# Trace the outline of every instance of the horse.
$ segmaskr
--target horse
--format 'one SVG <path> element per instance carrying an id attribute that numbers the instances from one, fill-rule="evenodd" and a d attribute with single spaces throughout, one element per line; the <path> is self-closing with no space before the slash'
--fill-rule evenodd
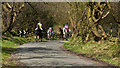
<path id="1" fill-rule="evenodd" d="M 54 40 L 54 35 L 52 31 L 51 33 L 49 29 L 48 28 L 47 34 L 47 38 L 50 40 L 52 36 Z"/>
<path id="2" fill-rule="evenodd" d="M 44 30 L 36 28 L 35 30 L 36 40 L 37 41 L 38 41 L 37 38 L 37 36 L 39 36 L 39 40 L 40 40 L 40 38 L 42 43 L 43 31 Z"/>
<path id="3" fill-rule="evenodd" d="M 60 38 L 63 39 L 63 31 L 59 26 Z"/>
<path id="4" fill-rule="evenodd" d="M 63 36 L 65 39 L 66 41 L 67 39 L 67 38 L 71 37 L 71 33 L 70 29 L 63 28 Z"/>

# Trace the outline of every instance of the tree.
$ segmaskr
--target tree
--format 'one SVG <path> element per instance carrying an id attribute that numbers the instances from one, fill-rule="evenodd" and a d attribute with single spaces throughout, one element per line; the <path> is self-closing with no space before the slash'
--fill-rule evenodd
<path id="1" fill-rule="evenodd" d="M 2 4 L 3 10 L 3 15 L 2 13 L 3 17 L 3 30 L 2 35 L 3 35 L 7 32 L 11 32 L 11 31 L 14 26 L 15 21 L 17 16 L 19 15 L 21 10 L 24 6 L 24 2 L 22 3 L 13 3 L 15 2 L 9 3 L 7 2 Z M 6 19 L 7 18 L 6 24 L 8 25 L 4 26 L 5 22 L 4 20 Z"/>

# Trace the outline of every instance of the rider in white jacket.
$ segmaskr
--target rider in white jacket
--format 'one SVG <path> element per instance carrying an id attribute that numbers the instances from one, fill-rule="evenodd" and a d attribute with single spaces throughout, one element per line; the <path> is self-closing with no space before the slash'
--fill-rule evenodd
<path id="1" fill-rule="evenodd" d="M 69 29 L 65 27 L 67 26 L 63 27 L 63 36 L 67 41 L 67 29 Z"/>

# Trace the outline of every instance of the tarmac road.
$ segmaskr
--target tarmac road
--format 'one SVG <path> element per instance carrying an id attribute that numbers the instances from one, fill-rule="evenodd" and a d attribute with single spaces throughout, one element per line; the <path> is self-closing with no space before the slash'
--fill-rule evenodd
<path id="1" fill-rule="evenodd" d="M 95 66 L 95 67 L 96 68 L 96 66 L 102 66 L 101 65 L 101 64 L 97 62 L 90 60 L 92 61 L 85 59 L 81 58 L 78 56 L 72 55 L 65 52 L 60 48 L 61 46 L 62 45 L 67 41 L 53 40 L 51 41 L 35 42 L 28 43 L 20 46 L 18 47 L 15 55 L 16 55 L 18 60 L 23 63 L 27 66 Z"/>

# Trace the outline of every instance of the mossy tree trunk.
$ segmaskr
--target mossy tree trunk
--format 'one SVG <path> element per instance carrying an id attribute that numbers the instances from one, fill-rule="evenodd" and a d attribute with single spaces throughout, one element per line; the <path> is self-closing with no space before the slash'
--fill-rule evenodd
<path id="1" fill-rule="evenodd" d="M 91 30 L 95 36 L 95 39 L 96 41 L 103 40 L 107 37 L 103 28 L 99 23 L 99 22 L 108 16 L 110 12 L 110 10 L 106 8 L 110 8 L 109 5 L 110 4 L 106 2 L 104 3 L 96 2 L 98 3 L 94 2 L 90 2 L 88 6 L 89 6 L 88 12 L 89 22 L 91 24 L 89 24 L 91 28 Z"/>

